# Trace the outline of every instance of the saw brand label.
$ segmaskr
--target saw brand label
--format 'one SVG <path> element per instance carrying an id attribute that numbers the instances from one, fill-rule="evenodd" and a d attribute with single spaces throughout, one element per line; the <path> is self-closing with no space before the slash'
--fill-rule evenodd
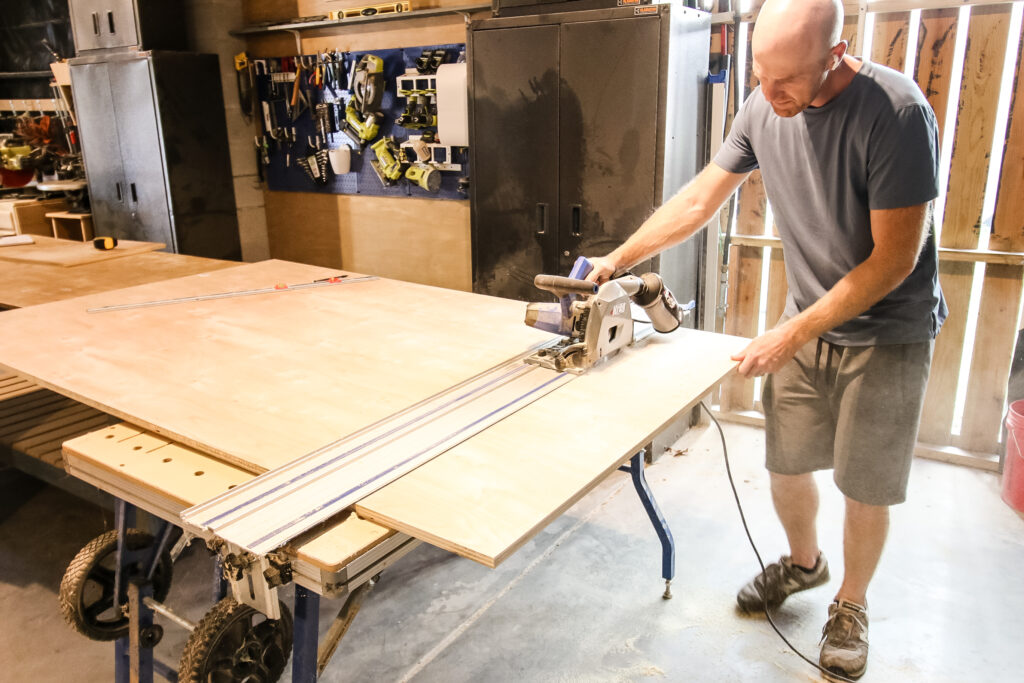
<path id="1" fill-rule="evenodd" d="M 634 15 L 643 15 L 654 14 L 658 13 L 659 9 L 657 6 L 649 5 L 650 6 L 636 7 L 634 10 Z"/>
<path id="2" fill-rule="evenodd" d="M 616 316 L 625 314 L 626 306 L 626 302 L 621 302 L 612 307 L 612 315 Z"/>
<path id="3" fill-rule="evenodd" d="M 634 6 L 642 4 L 642 0 L 618 0 L 618 6 Z"/>

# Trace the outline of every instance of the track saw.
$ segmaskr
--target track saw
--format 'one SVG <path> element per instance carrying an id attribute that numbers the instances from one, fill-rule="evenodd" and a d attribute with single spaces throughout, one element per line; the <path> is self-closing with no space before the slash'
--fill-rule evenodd
<path id="1" fill-rule="evenodd" d="M 611 280 L 599 286 L 584 279 L 593 267 L 584 257 L 579 257 L 569 277 L 542 274 L 535 276 L 534 285 L 561 298 L 559 303 L 527 303 L 525 322 L 528 326 L 563 335 L 563 339 L 553 346 L 543 348 L 526 358 L 525 362 L 560 371 L 582 374 L 599 362 L 648 335 L 649 327 L 640 335 L 634 335 L 633 303 L 644 310 L 655 332 L 666 333 L 674 331 L 691 315 L 694 302 L 681 307 L 657 273 L 645 273 L 640 276 L 629 274 Z"/>

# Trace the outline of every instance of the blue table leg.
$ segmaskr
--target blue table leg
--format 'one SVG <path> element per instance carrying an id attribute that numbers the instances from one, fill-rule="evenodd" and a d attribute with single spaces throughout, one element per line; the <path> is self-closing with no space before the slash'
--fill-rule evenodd
<path id="1" fill-rule="evenodd" d="M 114 679 L 115 683 L 129 683 L 130 679 L 129 664 L 129 637 L 125 636 L 115 641 L 115 675 Z"/>
<path id="2" fill-rule="evenodd" d="M 316 593 L 296 584 L 295 588 L 292 666 L 292 683 L 314 683 L 318 676 L 318 650 L 319 606 L 320 596 Z"/>
<path id="3" fill-rule="evenodd" d="M 630 466 L 621 466 L 620 470 L 630 473 L 635 488 L 662 545 L 662 575 L 666 582 L 666 586 L 663 599 L 671 599 L 671 581 L 674 577 L 675 559 L 674 539 L 668 525 L 655 500 L 646 479 L 644 469 L 644 451 L 640 451 L 630 459 Z"/>

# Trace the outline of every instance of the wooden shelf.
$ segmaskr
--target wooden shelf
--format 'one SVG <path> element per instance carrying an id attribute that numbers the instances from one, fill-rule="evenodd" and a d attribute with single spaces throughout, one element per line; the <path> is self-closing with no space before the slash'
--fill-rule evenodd
<path id="1" fill-rule="evenodd" d="M 340 28 L 374 22 L 424 18 L 452 14 L 467 13 L 491 9 L 491 4 L 482 4 L 459 7 L 445 8 L 435 8 L 402 12 L 395 12 L 333 20 L 329 19 L 317 21 L 282 23 L 250 26 L 228 32 L 233 36 L 243 36 L 264 34 L 276 32 L 301 31 L 319 29 Z"/>

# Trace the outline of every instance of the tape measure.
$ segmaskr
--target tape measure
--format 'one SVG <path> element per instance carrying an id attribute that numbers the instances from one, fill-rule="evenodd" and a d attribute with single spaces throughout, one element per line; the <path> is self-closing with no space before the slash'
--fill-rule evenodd
<path id="1" fill-rule="evenodd" d="M 99 250 L 110 250 L 116 247 L 118 243 L 117 238 L 108 236 L 106 237 L 98 237 L 93 240 L 94 247 Z"/>

